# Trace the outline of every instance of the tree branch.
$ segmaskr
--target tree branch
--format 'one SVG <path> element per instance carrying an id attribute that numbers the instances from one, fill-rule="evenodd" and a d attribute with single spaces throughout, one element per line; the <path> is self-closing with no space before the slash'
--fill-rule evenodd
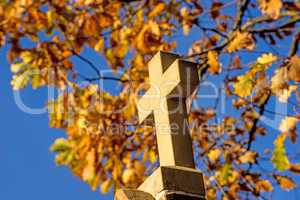
<path id="1" fill-rule="evenodd" d="M 245 14 L 245 10 L 246 11 L 248 6 L 250 2 L 250 0 L 242 0 L 242 1 L 239 5 L 239 10 L 237 16 L 236 22 L 233 27 L 233 31 L 237 30 L 241 25 L 242 23 L 243 18 Z"/>

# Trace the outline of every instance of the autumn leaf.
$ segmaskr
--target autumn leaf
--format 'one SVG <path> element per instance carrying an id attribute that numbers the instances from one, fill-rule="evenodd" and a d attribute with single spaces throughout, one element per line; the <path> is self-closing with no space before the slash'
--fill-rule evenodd
<path id="1" fill-rule="evenodd" d="M 14 75 L 12 79 L 11 84 L 14 90 L 18 90 L 24 88 L 29 83 L 30 79 L 30 71 L 27 70 L 25 71 L 24 72 L 17 75 Z"/>
<path id="2" fill-rule="evenodd" d="M 239 157 L 239 161 L 242 163 L 254 163 L 257 156 L 257 153 L 251 151 L 247 151 L 245 154 Z"/>
<path id="3" fill-rule="evenodd" d="M 251 34 L 246 32 L 238 32 L 240 31 L 236 32 L 234 37 L 232 41 L 228 44 L 227 49 L 229 53 L 235 52 L 241 49 L 253 50 L 255 46 L 255 44 L 254 42 Z"/>
<path id="4" fill-rule="evenodd" d="M 112 185 L 112 180 L 110 179 L 108 179 L 104 181 L 101 185 L 101 192 L 103 193 L 107 193 L 111 187 Z"/>
<path id="5" fill-rule="evenodd" d="M 269 16 L 274 19 L 277 19 L 279 17 L 280 11 L 283 5 L 281 0 L 259 0 L 258 2 L 261 10 L 263 14 L 265 14 Z"/>
<path id="6" fill-rule="evenodd" d="M 242 75 L 237 77 L 238 81 L 235 83 L 234 84 L 234 91 L 238 96 L 243 97 L 249 97 L 247 96 L 251 95 L 253 88 L 253 83 L 251 78 L 250 78 L 247 73 L 246 75 Z"/>
<path id="7" fill-rule="evenodd" d="M 292 57 L 291 57 L 289 62 L 290 64 L 289 70 L 288 71 L 288 75 L 289 79 L 298 83 L 300 82 L 300 57 L 296 55 Z"/>
<path id="8" fill-rule="evenodd" d="M 257 59 L 257 63 L 263 65 L 269 65 L 273 63 L 278 60 L 277 56 L 275 56 L 271 53 L 267 53 L 269 54 L 264 54 Z"/>
<path id="9" fill-rule="evenodd" d="M 209 51 L 208 54 L 208 64 L 209 66 L 208 71 L 212 74 L 218 74 L 220 72 L 221 68 L 221 67 L 218 61 L 218 57 L 217 53 L 213 51 Z"/>
<path id="10" fill-rule="evenodd" d="M 82 177 L 83 175 L 83 180 L 88 181 L 94 178 L 95 174 L 95 164 L 96 160 L 95 155 L 95 150 L 93 149 L 90 151 L 89 151 L 86 157 L 87 164 L 86 165 L 83 171 Z"/>
<path id="11" fill-rule="evenodd" d="M 261 180 L 257 182 L 256 185 L 256 190 L 261 191 L 272 191 L 273 189 L 272 185 L 271 184 L 268 180 Z"/>
<path id="12" fill-rule="evenodd" d="M 208 158 L 213 162 L 214 162 L 219 159 L 220 156 L 222 152 L 220 151 L 222 150 L 216 149 L 212 149 L 214 150 L 210 150 L 208 154 Z"/>
<path id="13" fill-rule="evenodd" d="M 288 82 L 287 84 L 288 78 L 288 72 L 286 67 L 281 67 L 275 71 L 275 75 L 272 77 L 271 82 L 271 89 L 274 94 L 279 97 L 280 100 L 283 101 L 288 98 L 288 96 L 289 92 L 285 92 L 283 91 L 288 90 Z"/>
<path id="14" fill-rule="evenodd" d="M 149 154 L 149 159 L 151 163 L 155 163 L 157 160 L 157 156 L 154 150 L 150 149 L 152 150 L 150 150 L 148 156 Z"/>
<path id="15" fill-rule="evenodd" d="M 97 52 L 101 52 L 101 51 L 103 48 L 104 43 L 104 39 L 102 38 L 95 44 L 94 48 Z"/>
<path id="16" fill-rule="evenodd" d="M 279 130 L 282 132 L 287 132 L 291 130 L 294 130 L 296 128 L 296 124 L 300 120 L 295 117 L 287 117 L 285 118 L 281 121 L 280 127 L 279 125 Z"/>
<path id="17" fill-rule="evenodd" d="M 217 1 L 213 1 L 213 2 L 210 9 L 210 15 L 213 16 L 211 17 L 215 19 L 220 16 L 220 10 L 221 8 L 224 4 L 221 2 Z"/>
<path id="18" fill-rule="evenodd" d="M 71 148 L 70 144 L 66 139 L 62 138 L 57 138 L 59 139 L 56 139 L 54 143 L 51 147 L 51 151 L 58 152 L 69 150 Z"/>
<path id="19" fill-rule="evenodd" d="M 285 134 L 281 134 L 275 139 L 274 144 L 274 149 L 272 157 L 272 159 L 271 159 L 274 165 L 274 167 L 280 171 L 284 171 L 290 168 L 290 163 L 288 158 L 286 154 L 286 150 L 285 147 L 284 142 L 286 138 L 286 136 Z"/>
<path id="20" fill-rule="evenodd" d="M 290 164 L 290 171 L 297 174 L 300 174 L 300 164 Z"/>
<path id="21" fill-rule="evenodd" d="M 163 3 L 158 3 L 150 13 L 149 13 L 148 17 L 151 18 L 152 18 L 160 14 L 161 14 L 161 13 L 165 8 L 165 4 Z"/>
<path id="22" fill-rule="evenodd" d="M 128 184 L 133 181 L 134 181 L 135 177 L 135 173 L 134 169 L 126 169 L 123 173 L 122 177 L 122 181 L 126 184 Z"/>
<path id="23" fill-rule="evenodd" d="M 226 163 L 225 163 L 221 169 L 221 170 L 216 172 L 216 177 L 218 181 L 221 185 L 225 185 L 229 180 L 232 177 L 233 173 L 232 166 L 230 164 Z"/>
<path id="24" fill-rule="evenodd" d="M 12 64 L 11 66 L 11 70 L 13 73 L 17 73 L 21 71 L 25 66 L 26 68 L 26 64 L 18 62 L 19 63 Z"/>
<path id="25" fill-rule="evenodd" d="M 288 191 L 294 189 L 296 187 L 296 183 L 290 178 L 286 176 L 274 175 L 274 177 L 275 179 L 282 189 Z"/>

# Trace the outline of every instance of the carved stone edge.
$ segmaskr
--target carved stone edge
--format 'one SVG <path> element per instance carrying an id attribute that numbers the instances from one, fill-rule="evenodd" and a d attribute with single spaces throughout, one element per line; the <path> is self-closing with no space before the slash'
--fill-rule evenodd
<path id="1" fill-rule="evenodd" d="M 157 200 L 206 200 L 206 197 L 202 195 L 197 195 L 184 192 L 177 191 L 173 191 L 165 190 L 156 195 L 155 198 Z"/>
<path id="2" fill-rule="evenodd" d="M 155 198 L 150 194 L 146 192 L 140 190 L 132 189 L 120 189 L 116 192 L 114 200 L 155 200 Z"/>
<path id="3" fill-rule="evenodd" d="M 205 189 L 203 175 L 201 172 L 193 168 L 182 167 L 176 166 L 162 166 L 155 170 L 153 174 L 146 179 L 146 180 L 138 189 L 149 193 L 153 196 L 157 197 L 158 194 L 175 194 L 179 195 L 184 194 L 191 196 L 197 196 L 193 199 L 205 199 Z"/>

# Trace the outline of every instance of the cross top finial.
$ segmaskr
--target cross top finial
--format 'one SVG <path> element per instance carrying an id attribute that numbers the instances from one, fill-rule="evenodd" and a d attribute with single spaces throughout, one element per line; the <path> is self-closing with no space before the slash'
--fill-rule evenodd
<path id="1" fill-rule="evenodd" d="M 150 117 L 154 117 L 155 127 L 157 139 L 160 162 L 160 166 L 175 166 L 194 167 L 193 151 L 187 123 L 187 112 L 186 99 L 190 97 L 198 86 L 199 80 L 197 69 L 197 64 L 180 59 L 180 56 L 173 54 L 160 51 L 148 62 L 150 83 L 151 87 L 139 101 L 138 104 L 138 111 L 139 119 L 141 123 Z"/>

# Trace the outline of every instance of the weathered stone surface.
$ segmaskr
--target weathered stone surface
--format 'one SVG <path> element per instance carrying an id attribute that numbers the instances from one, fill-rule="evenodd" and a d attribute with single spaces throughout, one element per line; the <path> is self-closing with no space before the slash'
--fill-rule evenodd
<path id="1" fill-rule="evenodd" d="M 158 196 L 162 194 L 163 191 L 166 194 L 171 194 L 170 198 L 174 198 L 171 196 L 177 196 L 179 199 L 184 194 L 189 196 L 189 198 L 194 198 L 198 199 L 205 198 L 205 189 L 203 179 L 203 174 L 197 170 L 189 168 L 177 166 L 165 167 L 167 166 L 161 166 L 149 177 L 146 180 L 138 189 L 146 192 L 150 194 L 158 199 Z"/>
<path id="2" fill-rule="evenodd" d="M 129 189 L 121 189 L 117 191 L 115 195 L 115 200 L 155 200 L 153 196 L 150 194 L 139 190 Z"/>
<path id="3" fill-rule="evenodd" d="M 186 193 L 172 192 L 166 191 L 161 192 L 163 193 L 163 194 L 157 197 L 156 200 L 205 200 L 205 197 L 198 195 L 193 195 Z"/>
<path id="4" fill-rule="evenodd" d="M 198 64 L 182 60 L 178 55 L 164 52 L 159 52 L 149 61 L 149 75 L 151 87 L 142 98 L 138 101 L 138 111 L 140 123 L 149 118 L 153 119 L 153 114 L 154 117 L 160 163 L 161 166 L 181 166 L 194 168 L 194 164 L 192 144 L 187 123 L 187 111 L 186 100 L 196 89 L 199 83 L 199 79 L 197 71 L 197 65 Z"/>

